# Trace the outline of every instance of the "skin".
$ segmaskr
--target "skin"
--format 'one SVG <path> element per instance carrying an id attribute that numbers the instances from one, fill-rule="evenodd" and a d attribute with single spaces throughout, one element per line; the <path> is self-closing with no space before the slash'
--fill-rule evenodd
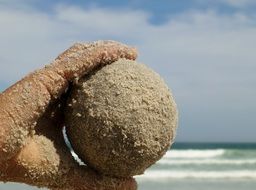
<path id="1" fill-rule="evenodd" d="M 96 68 L 103 65 L 112 63 L 120 58 L 135 60 L 137 56 L 136 50 L 125 45 L 111 41 L 100 41 L 89 44 L 76 44 L 61 54 L 49 65 L 28 75 L 24 78 L 0 94 L 0 181 L 7 182 L 19 182 L 41 187 L 45 187 L 52 189 L 97 190 L 133 190 L 137 189 L 136 181 L 132 178 L 111 178 L 100 174 L 85 166 L 79 166 L 73 159 L 64 142 L 62 135 L 62 130 L 64 119 L 62 111 L 66 101 L 66 93 L 71 83 L 76 81 L 81 77 Z"/>

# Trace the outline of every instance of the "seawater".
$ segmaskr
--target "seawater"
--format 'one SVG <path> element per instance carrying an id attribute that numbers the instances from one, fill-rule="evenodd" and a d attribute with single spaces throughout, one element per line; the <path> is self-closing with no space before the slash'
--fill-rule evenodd
<path id="1" fill-rule="evenodd" d="M 230 189 L 256 190 L 256 143 L 176 143 L 166 154 L 161 160 L 147 170 L 144 175 L 137 177 L 139 185 L 139 189 L 144 190 L 156 189 L 159 190 L 175 189 L 179 190 L 188 189 L 188 190 L 195 189 L 205 189 L 209 190 Z"/>
<path id="2" fill-rule="evenodd" d="M 256 190 L 256 143 L 175 143 L 162 159 L 160 160 L 146 171 L 144 175 L 136 177 L 139 186 L 138 190 L 232 190 Z M 0 190 L 5 189 L 21 189 L 26 190 L 39 189 L 37 188 L 24 185 L 14 184 L 0 184 Z"/>

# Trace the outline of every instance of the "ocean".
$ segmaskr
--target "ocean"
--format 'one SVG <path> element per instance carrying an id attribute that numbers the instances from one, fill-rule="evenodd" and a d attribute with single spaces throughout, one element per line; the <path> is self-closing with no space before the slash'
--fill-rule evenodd
<path id="1" fill-rule="evenodd" d="M 139 185 L 139 190 L 256 190 L 256 143 L 176 143 L 166 154 L 163 158 L 145 172 L 143 176 L 136 177 Z"/>
<path id="2" fill-rule="evenodd" d="M 139 186 L 139 190 L 256 190 L 256 143 L 175 143 L 172 147 L 161 160 L 147 170 L 144 175 L 136 177 Z M 15 189 L 32 190 L 36 190 L 37 188 L 11 183 L 13 184 L 0 184 L 0 190 L 8 189 L 9 190 Z"/>

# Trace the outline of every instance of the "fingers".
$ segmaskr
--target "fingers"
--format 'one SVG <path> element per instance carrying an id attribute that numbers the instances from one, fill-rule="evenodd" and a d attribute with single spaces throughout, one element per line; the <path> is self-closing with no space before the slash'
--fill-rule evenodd
<path id="1" fill-rule="evenodd" d="M 98 42 L 84 44 L 82 43 L 78 43 L 74 45 L 58 57 L 52 64 L 53 70 L 65 78 L 70 81 L 77 77 L 80 77 L 85 74 L 89 72 L 96 67 L 111 63 L 121 58 L 125 58 L 127 59 L 134 60 L 137 58 L 137 54 L 136 49 L 130 47 L 120 43 L 113 41 L 96 41 Z"/>
<path id="2" fill-rule="evenodd" d="M 82 76 L 88 73 L 92 70 L 96 68 L 113 62 L 121 58 L 124 58 L 133 60 L 137 58 L 137 53 L 135 49 L 120 43 L 112 41 L 99 41 L 91 43 L 77 43 L 75 44 L 55 59 L 52 64 L 46 66 L 45 68 L 31 74 L 36 77 L 39 82 L 45 85 L 49 93 L 53 97 L 58 97 L 66 90 L 68 86 L 68 82 L 70 82 L 78 79 Z"/>
<path id="3" fill-rule="evenodd" d="M 67 88 L 70 81 L 72 81 L 95 68 L 99 66 L 113 62 L 120 58 L 135 59 L 136 57 L 136 51 L 129 47 L 119 43 L 111 41 L 101 41 L 89 44 L 76 44 L 62 54 L 50 65 L 29 75 L 5 91 L 0 96 L 0 163 L 10 159 L 17 154 L 26 143 L 26 139 L 33 133 L 37 121 L 46 110 L 49 104 L 64 93 Z"/>

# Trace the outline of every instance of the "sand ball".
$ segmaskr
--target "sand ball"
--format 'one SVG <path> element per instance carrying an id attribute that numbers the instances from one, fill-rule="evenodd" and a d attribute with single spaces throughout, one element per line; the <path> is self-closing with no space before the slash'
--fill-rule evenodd
<path id="1" fill-rule="evenodd" d="M 175 102 L 167 86 L 159 75 L 144 65 L 128 60 L 123 59 L 106 66 L 88 76 L 83 77 L 73 88 L 68 103 L 65 115 L 66 119 L 67 135 L 75 151 L 86 164 L 101 173 L 106 175 L 120 177 L 126 177 L 141 174 L 164 155 L 174 139 L 177 123 L 177 111 Z"/>

